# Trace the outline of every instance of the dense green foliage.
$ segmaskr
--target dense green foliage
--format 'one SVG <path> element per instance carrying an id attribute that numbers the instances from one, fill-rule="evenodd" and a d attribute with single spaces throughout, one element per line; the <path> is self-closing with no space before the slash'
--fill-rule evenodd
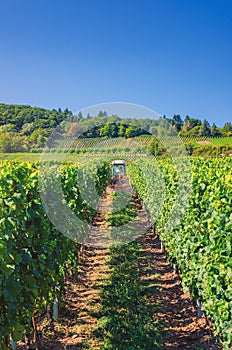
<path id="1" fill-rule="evenodd" d="M 27 105 L 14 105 L 0 104 L 0 152 L 24 152 L 34 147 L 44 147 L 46 141 L 53 129 L 57 127 L 63 120 L 65 120 L 73 114 L 67 109 L 63 112 L 59 109 L 48 110 L 37 107 L 31 107 Z"/>
<path id="2" fill-rule="evenodd" d="M 177 264 L 180 271 L 183 284 L 189 288 L 192 295 L 202 301 L 204 310 L 215 323 L 215 334 L 220 334 L 223 340 L 225 349 L 229 349 L 232 341 L 232 254 L 231 250 L 232 240 L 231 234 L 232 226 L 232 159 L 221 159 L 205 160 L 201 158 L 194 158 L 192 162 L 193 175 L 189 206 L 177 226 L 173 223 L 173 229 L 167 228 L 166 224 L 176 200 L 176 193 L 178 185 L 178 180 L 175 169 L 171 161 L 165 159 L 159 164 L 165 179 L 165 192 L 151 191 L 152 185 L 162 180 L 157 176 L 157 166 L 148 165 L 146 176 L 142 176 L 142 172 L 137 165 L 133 164 L 128 169 L 133 185 L 150 210 L 152 216 L 156 218 L 156 231 L 164 241 L 171 261 Z M 159 208 L 159 197 L 164 206 L 157 218 L 157 212 Z"/>
<path id="3" fill-rule="evenodd" d="M 50 129 L 50 130 L 60 124 L 60 122 L 66 119 L 73 114 L 67 108 L 63 113 L 60 108 L 57 110 L 49 110 L 38 107 L 32 107 L 28 105 L 16 105 L 0 104 L 0 122 L 1 130 L 8 131 L 14 131 L 21 132 L 25 135 L 29 135 L 39 128 L 44 129 Z"/>
<path id="4" fill-rule="evenodd" d="M 176 264 L 181 272 L 182 281 L 194 297 L 201 300 L 205 311 L 213 321 L 215 326 L 215 333 L 221 336 L 225 349 L 229 349 L 231 342 L 232 291 L 231 287 L 232 271 L 231 237 L 232 221 L 232 158 L 206 160 L 202 158 L 192 158 L 192 188 L 189 205 L 178 224 L 170 228 L 167 223 L 175 203 L 178 184 L 177 174 L 171 160 L 165 159 L 153 165 L 150 158 L 144 158 L 130 164 L 127 169 L 133 186 L 148 208 L 155 223 L 157 232 L 164 241 L 171 262 Z M 0 168 L 1 211 L 0 218 L 0 341 L 7 346 L 9 333 L 16 340 L 20 338 L 23 331 L 30 328 L 30 320 L 35 311 L 40 311 L 56 298 L 61 298 L 63 291 L 63 278 L 69 265 L 78 265 L 77 256 L 79 243 L 72 243 L 51 224 L 42 205 L 38 187 L 38 165 L 30 163 L 2 162 Z M 154 309 L 152 316 L 144 298 L 144 287 L 139 278 L 138 264 L 140 251 L 137 243 L 130 243 L 122 247 L 112 248 L 110 264 L 112 271 L 111 277 L 103 292 L 103 310 L 99 332 L 104 338 L 109 349 L 129 348 L 134 349 L 148 349 L 160 346 L 160 329 L 156 322 Z M 80 165 L 64 165 L 61 172 L 62 186 L 67 203 L 74 213 L 88 223 L 97 212 L 83 199 L 77 182 L 80 177 Z M 114 196 L 114 209 L 109 218 L 112 229 L 125 224 L 136 216 L 136 209 L 131 201 L 122 209 L 116 210 L 128 200 L 126 193 L 118 191 Z M 102 193 L 109 179 L 109 167 L 104 162 L 97 171 L 94 179 L 98 194 Z M 92 173 L 92 165 L 84 164 L 82 170 Z M 85 180 L 86 188 L 90 187 L 90 192 L 86 191 L 86 195 L 91 197 L 92 193 L 87 176 Z M 123 230 L 115 231 L 115 239 L 122 239 Z M 179 197 L 180 204 L 173 216 L 178 216 L 183 198 Z M 57 176 L 53 174 L 54 178 L 48 180 L 54 183 Z"/>
<path id="5" fill-rule="evenodd" d="M 108 116 L 106 112 L 100 111 L 97 117 L 88 115 L 84 117 L 81 112 L 77 115 L 73 115 L 67 108 L 63 111 L 59 108 L 58 110 L 47 110 L 43 108 L 35 107 L 31 107 L 27 105 L 16 105 L 0 104 L 0 152 L 23 152 L 32 151 L 41 152 L 52 132 L 59 126 L 60 137 L 75 139 L 79 137 L 92 138 L 114 138 L 116 137 L 131 138 L 150 133 L 154 135 L 158 135 L 169 134 L 175 130 L 181 136 L 195 137 L 204 136 L 210 137 L 227 136 L 232 136 L 232 127 L 230 122 L 226 123 L 223 128 L 217 128 L 215 124 L 210 125 L 206 120 L 202 121 L 196 118 L 190 118 L 187 115 L 183 121 L 180 115 L 175 115 L 171 118 L 161 117 L 157 120 L 152 119 L 120 118 L 116 115 Z M 51 146 L 58 148 L 64 146 L 59 144 Z M 169 127 L 164 130 L 165 125 Z"/>
<path id="6" fill-rule="evenodd" d="M 29 163 L 2 162 L 0 166 L 0 184 L 1 196 L 0 203 L 1 209 L 0 218 L 0 342 L 6 347 L 8 343 L 8 335 L 11 334 L 14 340 L 20 339 L 23 331 L 29 329 L 31 317 L 36 310 L 40 311 L 53 300 L 60 297 L 63 291 L 63 277 L 69 265 L 78 265 L 77 257 L 80 245 L 74 242 L 70 245 L 70 240 L 59 232 L 50 222 L 42 205 L 38 185 L 38 165 Z M 62 185 L 67 203 L 74 213 L 83 219 L 89 221 L 96 211 L 88 207 L 87 203 L 81 197 L 77 182 L 78 166 L 63 166 L 61 171 Z M 108 165 L 102 164 L 95 176 L 95 183 L 100 195 L 108 181 L 109 172 Z M 55 180 L 57 175 L 53 174 Z"/>

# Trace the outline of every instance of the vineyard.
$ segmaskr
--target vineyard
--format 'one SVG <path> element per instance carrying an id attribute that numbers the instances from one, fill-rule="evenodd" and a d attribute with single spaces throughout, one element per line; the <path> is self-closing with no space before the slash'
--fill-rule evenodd
<path id="1" fill-rule="evenodd" d="M 173 204 L 173 200 L 178 185 L 175 170 L 170 162 L 166 161 L 161 162 L 162 171 L 165 177 L 167 193 L 165 197 L 162 213 L 156 222 L 156 228 L 157 232 L 165 243 L 170 261 L 177 266 L 180 271 L 183 285 L 190 289 L 191 296 L 202 302 L 205 310 L 214 322 L 216 333 L 221 334 L 224 342 L 228 347 L 231 342 L 232 335 L 231 320 L 232 306 L 231 302 L 232 296 L 232 286 L 231 282 L 232 274 L 231 238 L 232 220 L 232 214 L 231 210 L 232 204 L 232 161 L 227 159 L 211 160 L 194 159 L 192 162 L 193 176 L 192 182 L 193 186 L 188 209 L 183 216 L 179 225 L 172 230 L 165 229 L 165 223 L 170 214 Z M 131 165 L 130 174 L 133 185 L 152 213 L 158 207 L 153 208 L 154 194 L 146 189 L 154 182 L 153 175 L 156 170 L 152 170 L 151 165 L 147 164 L 147 170 L 151 174 L 143 180 L 137 165 Z"/>
<path id="2" fill-rule="evenodd" d="M 9 345 L 9 334 L 14 339 L 18 340 L 22 337 L 22 333 L 30 330 L 35 311 L 43 310 L 52 301 L 60 298 L 64 290 L 64 277 L 68 269 L 74 266 L 78 266 L 78 252 L 80 248 L 79 244 L 70 244 L 70 240 L 60 233 L 50 222 L 42 205 L 38 187 L 38 165 L 28 163 L 2 163 L 0 168 L 1 210 L 0 218 L 1 228 L 0 244 L 1 262 L 1 281 L 0 298 L 1 304 L 0 327 L 0 336 L 2 348 Z M 80 196 L 80 192 L 76 186 L 77 166 L 63 167 L 61 172 L 63 189 L 69 205 L 75 213 L 90 220 L 96 212 L 87 206 Z M 101 194 L 108 180 L 108 165 L 103 165 L 96 175 L 96 187 Z"/>
<path id="3" fill-rule="evenodd" d="M 0 165 L 1 212 L 0 221 L 0 348 L 35 349 L 113 349 L 118 350 L 183 349 L 232 349 L 232 260 L 231 247 L 232 211 L 232 158 L 206 159 L 195 157 L 191 159 L 191 190 L 186 197 L 188 175 L 184 176 L 180 184 L 174 162 L 163 158 L 156 163 L 148 157 L 141 158 L 128 164 L 126 177 L 114 185 L 109 186 L 110 176 L 110 163 L 105 161 L 95 168 L 94 162 L 78 165 L 62 165 L 60 176 L 57 172 L 57 165 L 51 163 L 49 177 L 45 182 L 45 187 L 52 187 L 59 177 L 66 202 L 73 213 L 91 227 L 90 240 L 96 240 L 101 235 L 109 235 L 115 241 L 124 240 L 125 232 L 119 228 L 143 214 L 150 225 L 150 231 L 122 245 L 93 248 L 81 244 L 76 237 L 71 241 L 52 224 L 42 202 L 39 187 L 39 164 L 2 161 Z M 182 332 L 188 322 L 193 323 L 194 311 L 200 320 L 203 313 L 208 325 L 198 322 L 199 339 L 194 335 L 192 343 L 186 330 L 183 337 L 176 335 L 176 346 L 170 332 L 175 328 L 167 317 L 171 312 L 165 304 L 171 296 L 165 293 L 165 283 L 162 274 L 176 284 L 175 296 L 188 295 L 188 306 L 179 314 L 183 321 Z M 107 210 L 100 213 L 89 205 L 88 198 L 83 198 L 79 183 L 80 171 L 94 174 L 94 185 Z M 164 275 L 159 258 L 164 259 L 168 272 Z M 70 315 L 66 316 L 70 300 L 74 300 Z M 60 316 L 52 308 L 57 304 L 61 305 Z M 188 166 L 183 162 L 181 170 L 184 174 Z M 91 264 L 100 270 L 94 275 Z M 189 306 L 192 301 L 197 306 L 194 310 Z M 84 180 L 86 189 L 90 184 Z M 190 321 L 185 310 L 191 314 Z M 93 300 L 88 300 L 88 295 L 92 295 Z M 52 194 L 47 197 L 53 202 Z M 86 193 L 91 197 L 91 191 Z"/>

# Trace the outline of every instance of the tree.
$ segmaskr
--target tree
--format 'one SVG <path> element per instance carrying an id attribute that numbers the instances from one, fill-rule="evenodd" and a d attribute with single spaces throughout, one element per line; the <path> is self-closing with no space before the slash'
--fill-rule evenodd
<path id="1" fill-rule="evenodd" d="M 27 136 L 29 136 L 36 128 L 36 127 L 35 123 L 25 123 L 22 128 L 21 131 L 21 133 Z"/>
<path id="2" fill-rule="evenodd" d="M 201 126 L 196 126 L 194 127 L 187 132 L 187 135 L 190 136 L 199 136 L 200 134 L 200 130 Z"/>
<path id="3" fill-rule="evenodd" d="M 210 126 L 209 122 L 205 119 L 204 119 L 200 127 L 199 131 L 199 135 L 202 136 L 210 136 Z"/>
<path id="4" fill-rule="evenodd" d="M 30 140 L 32 141 L 34 145 L 38 145 L 37 144 L 39 137 L 41 141 L 41 136 L 43 136 L 47 141 L 49 132 L 41 128 L 37 128 L 39 129 L 35 129 L 30 136 Z"/>
<path id="5" fill-rule="evenodd" d="M 85 137 L 98 138 L 100 135 L 99 127 L 97 126 L 93 126 L 95 127 L 91 127 L 87 130 L 86 135 L 84 132 Z"/>
<path id="6" fill-rule="evenodd" d="M 121 124 L 120 125 L 118 135 L 122 137 L 126 135 L 125 134 L 126 129 L 125 125 Z"/>
<path id="7" fill-rule="evenodd" d="M 139 132 L 137 128 L 131 125 L 127 127 L 125 132 L 125 136 L 126 138 L 130 138 L 133 137 L 138 136 Z"/>
<path id="8" fill-rule="evenodd" d="M 29 141 L 27 137 L 19 135 L 15 133 L 1 133 L 0 136 L 0 152 L 6 153 L 15 152 L 23 152 L 28 151 L 29 147 Z"/>
<path id="9" fill-rule="evenodd" d="M 107 112 L 105 110 L 104 112 L 100 110 L 98 114 L 98 117 L 104 117 L 108 116 Z"/>
<path id="10" fill-rule="evenodd" d="M 187 115 L 185 118 L 184 123 L 182 127 L 182 131 L 184 132 L 188 132 L 193 127 L 190 121 L 190 117 Z"/>
<path id="11" fill-rule="evenodd" d="M 14 134 L 11 138 L 11 152 L 24 152 L 28 151 L 29 147 L 29 139 L 27 137 Z"/>
<path id="12" fill-rule="evenodd" d="M 117 137 L 118 135 L 118 126 L 114 123 L 106 123 L 105 126 L 100 129 L 100 136 Z"/>
<path id="13" fill-rule="evenodd" d="M 9 124 L 11 123 L 0 126 L 0 132 L 15 132 L 16 130 L 14 124 Z"/>
<path id="14" fill-rule="evenodd" d="M 68 136 L 74 137 L 78 137 L 79 135 L 79 128 L 78 123 L 74 122 L 70 125 L 67 135 L 68 133 Z"/>
<path id="15" fill-rule="evenodd" d="M 217 127 L 215 123 L 213 123 L 210 129 L 210 133 L 212 137 L 222 136 L 221 135 L 221 134 Z"/>
<path id="16" fill-rule="evenodd" d="M 159 142 L 157 140 L 153 139 L 152 140 L 148 145 L 147 148 L 149 152 L 150 153 L 155 156 L 159 155 L 161 153 L 159 147 Z"/>
<path id="17" fill-rule="evenodd" d="M 231 136 L 232 134 L 232 126 L 231 122 L 227 122 L 227 124 L 226 122 L 223 128 L 223 135 L 226 136 Z"/>
<path id="18" fill-rule="evenodd" d="M 78 113 L 77 120 L 79 121 L 83 120 L 84 116 L 83 118 L 83 115 L 81 111 Z"/>
<path id="19" fill-rule="evenodd" d="M 39 135 L 37 139 L 37 146 L 41 148 L 45 146 L 47 139 L 44 135 Z"/>
<path id="20" fill-rule="evenodd" d="M 0 133 L 0 152 L 4 153 L 6 152 L 10 152 L 11 150 L 11 138 L 10 133 Z"/>
<path id="21" fill-rule="evenodd" d="M 64 113 L 65 117 L 69 117 L 72 116 L 72 112 L 67 109 L 69 108 L 65 108 Z"/>
<path id="22" fill-rule="evenodd" d="M 157 136 L 158 134 L 158 127 L 154 125 L 152 125 L 149 129 L 150 134 Z"/>
<path id="23" fill-rule="evenodd" d="M 180 115 L 175 114 L 173 117 L 172 123 L 174 127 L 175 127 L 178 132 L 180 131 L 183 125 L 183 122 Z"/>
<path id="24" fill-rule="evenodd" d="M 182 130 L 183 132 L 187 132 L 192 129 L 196 127 L 197 126 L 201 126 L 202 123 L 201 120 L 200 120 L 196 118 L 188 117 L 190 116 L 186 115 L 183 126 L 182 125 Z"/>

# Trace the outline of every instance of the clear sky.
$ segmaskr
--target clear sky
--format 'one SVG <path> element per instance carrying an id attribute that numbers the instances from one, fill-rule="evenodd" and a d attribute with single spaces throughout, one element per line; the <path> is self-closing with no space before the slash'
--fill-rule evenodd
<path id="1" fill-rule="evenodd" d="M 94 104 L 113 101 L 129 102 L 143 105 L 169 117 L 175 113 L 208 119 L 210 123 L 215 122 L 219 127 L 227 121 L 232 121 L 232 0 L 78 0 L 0 0 L 0 102 L 7 103 L 27 104 L 49 108 L 69 108 L 74 112 Z"/>

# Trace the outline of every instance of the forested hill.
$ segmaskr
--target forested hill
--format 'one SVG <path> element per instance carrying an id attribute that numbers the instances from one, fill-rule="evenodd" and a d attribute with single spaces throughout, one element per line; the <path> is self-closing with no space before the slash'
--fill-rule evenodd
<path id="1" fill-rule="evenodd" d="M 57 111 L 56 109 L 50 110 L 38 107 L 32 107 L 28 105 L 22 105 L 4 104 L 0 103 L 0 131 L 13 132 L 21 132 L 26 135 L 28 135 L 38 128 L 44 129 L 56 127 L 60 122 L 68 118 L 73 113 L 66 108 L 63 112 L 60 108 Z"/>
<path id="2" fill-rule="evenodd" d="M 43 148 L 51 132 L 59 125 L 63 126 L 63 132 L 75 137 L 79 135 L 80 126 L 84 130 L 88 130 L 81 136 L 94 138 L 101 137 L 124 137 L 129 138 L 138 136 L 142 134 L 147 134 L 144 130 L 148 130 L 152 135 L 159 131 L 160 121 L 148 119 L 124 119 L 120 118 L 116 115 L 108 116 L 105 111 L 99 111 L 98 116 L 91 116 L 89 115 L 83 116 L 81 112 L 75 116 L 67 107 L 63 112 L 60 108 L 49 110 L 37 107 L 33 107 L 26 105 L 0 104 L 0 152 L 21 152 L 30 150 Z M 160 120 L 165 123 L 168 121 L 171 128 L 176 130 L 180 136 L 205 136 L 209 137 L 226 136 L 232 136 L 232 126 L 230 122 L 226 123 L 223 128 L 219 128 L 213 123 L 211 126 L 208 121 L 187 116 L 182 120 L 181 115 L 175 114 L 172 118 L 160 117 Z M 65 121 L 72 121 L 72 124 L 68 130 Z"/>
<path id="3" fill-rule="evenodd" d="M 72 115 L 72 112 L 66 108 L 63 112 L 60 108 L 57 110 L 49 110 L 38 107 L 32 107 L 28 105 L 0 104 L 0 152 L 24 152 L 36 147 L 43 147 L 53 129 L 63 121 Z"/>

